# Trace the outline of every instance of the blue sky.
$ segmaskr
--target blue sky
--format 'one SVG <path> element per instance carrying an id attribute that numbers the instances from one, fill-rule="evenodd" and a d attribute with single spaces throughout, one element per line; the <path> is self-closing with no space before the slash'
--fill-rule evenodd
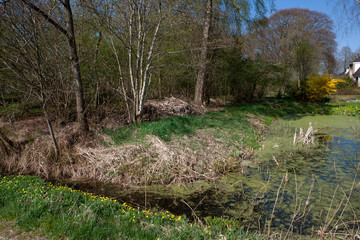
<path id="1" fill-rule="evenodd" d="M 343 19 L 344 14 L 341 14 L 341 7 L 337 6 L 337 0 L 274 0 L 275 4 L 276 10 L 279 10 L 289 8 L 306 8 L 310 10 L 313 10 L 327 14 L 333 20 L 334 24 L 334 33 L 337 35 L 336 40 L 338 44 L 338 49 L 340 49 L 344 46 L 349 46 L 353 52 L 360 50 L 360 27 L 357 27 L 355 31 L 350 32 L 348 29 L 350 29 L 348 22 Z M 348 26 L 344 26 L 345 23 Z"/>

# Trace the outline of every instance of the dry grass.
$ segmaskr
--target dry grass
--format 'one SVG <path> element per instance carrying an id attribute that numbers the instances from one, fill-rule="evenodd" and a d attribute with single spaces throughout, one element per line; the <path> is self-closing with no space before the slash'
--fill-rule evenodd
<path id="1" fill-rule="evenodd" d="M 208 180 L 212 180 L 227 172 L 239 169 L 242 158 L 249 158 L 252 154 L 252 150 L 244 149 L 242 156 L 237 158 L 229 156 L 230 151 L 235 150 L 216 139 L 209 134 L 199 130 L 196 135 L 191 138 L 179 140 L 174 140 L 168 143 L 164 142 L 156 136 L 148 136 L 144 139 L 144 143 L 138 145 L 128 144 L 120 146 L 91 148 L 80 146 L 76 146 L 76 154 L 80 161 L 87 168 L 76 177 L 86 176 L 101 181 L 108 181 L 122 185 L 166 184 L 192 182 L 201 179 Z"/>
<path id="2" fill-rule="evenodd" d="M 227 172 L 241 170 L 241 160 L 253 158 L 253 148 L 246 147 L 244 142 L 237 140 L 242 133 L 240 126 L 237 130 L 236 134 L 230 138 L 234 129 L 209 129 L 196 130 L 191 136 L 185 136 L 165 142 L 156 136 L 148 135 L 139 143 L 129 143 L 118 146 L 112 146 L 110 137 L 99 130 L 92 129 L 92 135 L 83 139 L 78 133 L 78 125 L 74 123 L 61 128 L 55 127 L 55 135 L 60 154 L 57 161 L 54 149 L 44 117 L 34 117 L 16 121 L 12 124 L 0 121 L 0 128 L 5 130 L 8 137 L 13 141 L 21 144 L 21 152 L 6 157 L 6 161 L 0 161 L 0 168 L 6 172 L 20 174 L 32 174 L 41 176 L 48 179 L 91 180 L 115 183 L 124 186 L 137 185 L 187 183 L 199 180 L 213 180 Z M 170 104 L 162 108 L 157 112 L 176 109 L 179 114 L 187 114 L 181 110 L 189 108 L 192 113 L 197 112 L 184 101 L 170 99 L 166 99 Z M 260 117 L 252 114 L 247 116 L 250 125 L 260 133 L 265 130 L 264 120 Z"/>
<path id="3" fill-rule="evenodd" d="M 343 88 L 345 89 L 341 89 L 337 90 L 337 93 L 335 94 L 340 95 L 360 95 L 360 88 Z"/>
<path id="4" fill-rule="evenodd" d="M 24 142 L 21 154 L 14 154 L 1 163 L 2 169 L 9 173 L 33 174 L 48 178 L 64 178 L 76 180 L 85 179 L 115 183 L 123 186 L 153 184 L 161 184 L 184 183 L 200 180 L 212 180 L 225 173 L 236 170 L 241 170 L 241 161 L 252 157 L 254 151 L 250 148 L 240 149 L 236 146 L 224 142 L 220 139 L 216 139 L 211 133 L 204 130 L 199 130 L 192 136 L 165 142 L 155 136 L 148 136 L 140 143 L 106 147 L 98 141 L 90 140 L 95 139 L 108 140 L 105 134 L 95 133 L 91 138 L 81 139 L 77 132 L 77 124 L 67 126 L 56 132 L 56 136 L 60 153 L 59 161 L 55 161 L 55 154 L 51 140 L 45 129 L 30 132 L 23 126 L 13 138 L 20 142 Z M 236 156 L 231 156 L 230 152 L 237 152 Z M 29 141 L 31 135 L 33 140 Z"/>
<path id="5" fill-rule="evenodd" d="M 37 231 L 25 232 L 20 230 L 18 226 L 16 226 L 15 222 L 14 222 L 7 220 L 0 219 L 0 240 L 26 240 L 30 239 L 35 240 L 39 240 L 48 239 L 45 237 L 41 237 L 41 233 Z"/>

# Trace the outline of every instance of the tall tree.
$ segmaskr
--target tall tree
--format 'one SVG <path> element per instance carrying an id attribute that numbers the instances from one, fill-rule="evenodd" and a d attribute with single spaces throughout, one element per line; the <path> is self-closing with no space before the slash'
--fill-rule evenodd
<path id="1" fill-rule="evenodd" d="M 295 9 L 285 9 L 277 12 L 268 18 L 263 20 L 249 31 L 249 50 L 248 54 L 254 56 L 259 55 L 264 59 L 276 64 L 297 74 L 299 82 L 308 76 L 312 72 L 319 72 L 324 65 L 326 69 L 333 65 L 334 54 L 336 46 L 335 35 L 333 32 L 333 23 L 329 17 L 322 13 L 305 9 Z"/>
<path id="2" fill-rule="evenodd" d="M 266 6 L 264 0 L 221 0 L 217 1 L 213 0 L 205 0 L 205 12 L 203 20 L 203 33 L 201 45 L 200 50 L 200 55 L 198 67 L 199 67 L 197 74 L 195 90 L 195 95 L 194 100 L 197 105 L 201 105 L 203 101 L 204 91 L 204 87 L 207 74 L 207 65 L 209 61 L 208 57 L 209 47 L 209 38 L 212 21 L 213 15 L 214 17 L 213 10 L 216 5 L 219 9 L 223 8 L 226 13 L 227 22 L 230 26 L 231 31 L 236 34 L 241 33 L 243 22 L 248 23 L 254 20 L 252 17 L 252 10 L 256 13 L 254 18 L 260 18 L 264 16 L 266 12 Z M 271 5 L 273 1 L 269 1 Z M 254 7 L 252 9 L 252 3 Z"/>
<path id="3" fill-rule="evenodd" d="M 108 46 L 114 55 L 117 66 L 117 74 L 118 84 L 116 88 L 117 92 L 122 96 L 126 106 L 129 120 L 134 121 L 140 120 L 153 76 L 154 70 L 153 62 L 155 57 L 160 53 L 157 53 L 159 36 L 161 34 L 163 21 L 168 17 L 177 6 L 180 1 L 162 1 L 158 0 L 150 1 L 135 0 L 121 1 L 110 1 L 104 6 L 101 1 L 88 1 L 88 8 L 97 16 L 100 23 L 105 29 L 104 33 L 108 39 Z"/>
<path id="4" fill-rule="evenodd" d="M 197 77 L 195 89 L 195 95 L 194 100 L 195 104 L 200 105 L 201 105 L 203 100 L 204 86 L 205 79 L 206 75 L 206 71 L 208 58 L 208 49 L 209 33 L 211 22 L 211 14 L 212 10 L 213 0 L 206 0 L 206 8 L 204 21 L 203 36 L 201 50 L 199 68 L 197 75 Z"/>
<path id="5" fill-rule="evenodd" d="M 71 62 L 71 68 L 73 73 L 75 90 L 76 99 L 77 119 L 80 125 L 80 129 L 83 134 L 88 132 L 89 128 L 85 112 L 85 106 L 83 90 L 81 75 L 80 66 L 77 50 L 75 35 L 74 30 L 74 23 L 70 0 L 66 0 L 60 1 L 64 8 L 66 13 L 66 29 L 58 22 L 53 19 L 50 14 L 46 13 L 46 11 L 37 6 L 29 0 L 20 0 L 32 9 L 41 15 L 50 23 L 60 32 L 65 35 L 68 41 L 70 62 Z"/>
<path id="6" fill-rule="evenodd" d="M 346 69 L 353 59 L 352 58 L 353 53 L 352 52 L 349 46 L 344 46 L 341 50 L 339 55 L 342 68 L 343 72 L 347 71 L 346 70 Z"/>

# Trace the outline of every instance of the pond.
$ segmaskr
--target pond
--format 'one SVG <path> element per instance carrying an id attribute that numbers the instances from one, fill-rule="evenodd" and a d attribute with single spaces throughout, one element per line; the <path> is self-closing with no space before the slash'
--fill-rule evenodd
<path id="1" fill-rule="evenodd" d="M 148 208 L 159 208 L 168 210 L 177 215 L 185 214 L 190 218 L 195 220 L 207 217 L 218 217 L 236 219 L 245 230 L 253 230 L 265 233 L 271 233 L 286 238 L 290 236 L 313 236 L 317 234 L 351 234 L 359 230 L 360 222 L 360 182 L 359 177 L 360 145 L 359 141 L 360 135 L 360 123 L 358 119 L 342 116 L 333 116 L 317 115 L 311 116 L 293 115 L 280 119 L 271 125 L 261 148 L 257 152 L 256 160 L 244 161 L 242 171 L 230 174 L 212 183 L 202 182 L 180 186 L 148 186 L 129 191 L 116 188 L 116 186 L 90 183 L 73 184 L 72 187 L 116 198 L 133 205 Z M 312 136 L 314 143 L 304 144 L 294 139 L 295 132 L 299 136 L 301 127 L 305 135 L 310 125 L 315 131 Z"/>

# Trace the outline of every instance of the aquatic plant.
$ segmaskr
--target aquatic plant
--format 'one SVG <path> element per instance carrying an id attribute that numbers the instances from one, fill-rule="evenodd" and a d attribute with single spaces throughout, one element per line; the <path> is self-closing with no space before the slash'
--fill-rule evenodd
<path id="1" fill-rule="evenodd" d="M 296 130 L 294 136 L 293 140 L 293 144 L 300 143 L 307 145 L 312 144 L 314 144 L 315 136 L 315 132 L 316 134 L 317 130 L 314 130 L 312 126 L 311 122 L 309 122 L 309 126 L 306 132 L 301 128 L 299 129 L 299 133 L 297 134 Z"/>

